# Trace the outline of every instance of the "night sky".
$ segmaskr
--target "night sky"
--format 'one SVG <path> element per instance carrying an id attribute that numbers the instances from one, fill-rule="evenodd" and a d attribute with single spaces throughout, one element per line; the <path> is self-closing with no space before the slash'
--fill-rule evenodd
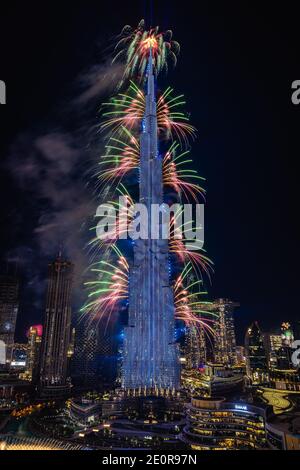
<path id="1" fill-rule="evenodd" d="M 291 83 L 300 78 L 299 45 L 299 12 L 292 2 L 262 6 L 262 2 L 143 1 L 113 2 L 20 2 L 12 1 L 1 6 L 0 42 L 1 46 L 0 79 L 7 83 L 7 104 L 0 107 L 1 130 L 0 141 L 1 270 L 5 271 L 6 262 L 17 262 L 22 286 L 17 338 L 23 340 L 25 328 L 43 318 L 45 281 L 48 262 L 53 259 L 61 244 L 65 252 L 76 264 L 79 274 L 87 264 L 83 248 L 87 236 L 88 224 L 96 203 L 90 172 L 97 159 L 101 146 L 96 134 L 97 114 L 101 101 L 112 92 L 109 72 L 117 74 L 117 70 L 111 69 L 109 56 L 116 36 L 125 24 L 136 25 L 143 16 L 148 22 L 174 31 L 174 37 L 181 45 L 181 52 L 176 69 L 169 72 L 168 81 L 178 93 L 185 93 L 192 123 L 198 128 L 198 138 L 191 150 L 195 166 L 206 179 L 207 199 L 205 214 L 205 247 L 215 264 L 215 273 L 208 289 L 210 298 L 226 297 L 241 303 L 235 318 L 241 343 L 247 324 L 257 319 L 264 330 L 277 327 L 284 321 L 299 319 L 298 300 L 298 269 L 299 263 L 297 230 L 299 178 L 298 174 L 300 107 L 291 103 Z M 74 310 L 80 305 L 82 278 L 78 273 L 75 286 Z"/>

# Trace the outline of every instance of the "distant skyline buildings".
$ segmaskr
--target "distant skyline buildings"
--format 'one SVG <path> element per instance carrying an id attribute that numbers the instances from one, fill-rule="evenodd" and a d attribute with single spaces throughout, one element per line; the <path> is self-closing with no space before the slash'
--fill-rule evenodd
<path id="1" fill-rule="evenodd" d="M 71 337 L 71 294 L 73 275 L 73 264 L 63 258 L 60 252 L 55 261 L 49 264 L 48 277 L 48 283 L 44 326 L 43 333 L 41 355 L 40 382 L 41 396 L 57 396 L 65 394 L 68 390 L 69 386 L 67 374 L 68 370 L 68 354 Z"/>
<path id="2" fill-rule="evenodd" d="M 121 345 L 120 324 L 116 323 L 114 328 L 104 326 L 105 320 L 98 324 L 91 324 L 88 317 L 83 321 L 73 323 L 76 328 L 71 329 L 71 293 L 69 281 L 73 267 L 72 263 L 58 257 L 54 263 L 49 264 L 49 272 L 46 315 L 44 321 L 44 332 L 46 332 L 50 309 L 57 293 L 57 309 L 66 313 L 60 317 L 63 322 L 68 318 L 66 331 L 70 331 L 65 344 L 62 329 L 57 324 L 52 328 L 56 343 L 62 340 L 62 347 L 67 346 L 67 353 L 57 349 L 56 355 L 51 367 L 61 367 L 67 372 L 62 374 L 63 389 L 68 389 L 70 375 L 75 388 L 79 385 L 85 389 L 108 389 L 120 383 L 120 375 L 123 370 L 123 357 L 124 351 Z M 293 340 L 297 338 L 297 324 L 282 321 L 270 331 L 263 331 L 254 321 L 251 336 L 247 333 L 245 346 L 236 346 L 234 318 L 234 309 L 240 304 L 227 299 L 215 299 L 209 305 L 209 309 L 216 314 L 216 333 L 212 358 L 209 343 L 203 332 L 196 331 L 194 327 L 185 327 L 185 333 L 182 345 L 182 365 L 186 369 L 199 369 L 212 360 L 228 367 L 236 365 L 242 366 L 246 358 L 247 372 L 253 383 L 262 383 L 272 377 L 273 384 L 278 370 L 289 374 L 294 368 L 291 359 L 293 350 L 290 346 Z M 37 384 L 39 370 L 45 357 L 41 355 L 41 334 L 43 327 L 40 323 L 26 329 L 27 344 L 17 343 L 10 332 L 9 338 L 12 371 L 19 371 L 26 359 L 26 369 L 19 376 Z M 2 284 L 1 307 L 9 305 L 8 311 L 17 313 L 19 305 L 18 288 L 18 279 L 14 276 L 1 275 Z M 54 388 L 59 394 L 61 385 L 58 385 L 54 370 L 45 390 L 49 387 L 55 396 Z M 60 264 L 63 269 L 58 282 L 57 276 Z M 45 380 L 44 371 L 40 381 Z M 70 361 L 72 365 L 72 373 L 70 369 Z M 68 304 L 63 303 L 69 298 Z M 54 269 L 55 262 L 58 269 Z"/>

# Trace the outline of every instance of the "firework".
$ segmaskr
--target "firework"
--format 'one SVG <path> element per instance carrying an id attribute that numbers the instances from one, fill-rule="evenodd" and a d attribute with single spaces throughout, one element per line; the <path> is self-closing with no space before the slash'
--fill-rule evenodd
<path id="1" fill-rule="evenodd" d="M 206 256 L 205 251 L 202 247 L 202 241 L 198 240 L 191 240 L 183 237 L 184 227 L 185 224 L 182 221 L 183 208 L 179 207 L 177 211 L 172 216 L 170 220 L 170 230 L 169 251 L 176 255 L 177 260 L 183 265 L 187 263 L 188 265 L 193 267 L 196 274 L 202 277 L 202 273 L 205 273 L 210 281 L 213 268 L 213 262 Z"/>
<path id="2" fill-rule="evenodd" d="M 199 300 L 201 296 L 207 294 L 207 292 L 201 291 L 199 289 L 193 290 L 201 284 L 202 284 L 202 280 L 197 280 L 188 284 L 187 280 L 190 276 L 192 269 L 193 269 L 191 263 L 187 263 L 181 274 L 179 275 L 174 284 L 174 292 L 175 314 L 176 318 L 184 322 L 188 326 L 193 326 L 199 329 L 203 329 L 206 334 L 214 334 L 213 326 L 214 320 L 213 318 L 207 318 L 207 316 L 216 316 L 215 314 L 203 309 L 204 301 Z"/>
<path id="3" fill-rule="evenodd" d="M 142 121 L 145 109 L 145 100 L 144 93 L 132 80 L 126 94 L 122 93 L 118 94 L 116 97 L 112 97 L 109 102 L 106 102 L 101 106 L 108 111 L 103 112 L 104 121 L 101 125 L 101 131 L 109 129 L 113 132 L 118 130 L 120 128 L 133 129 L 138 132 Z"/>
<path id="4" fill-rule="evenodd" d="M 98 172 L 98 178 L 101 183 L 107 183 L 112 184 L 116 181 L 121 182 L 123 177 L 132 171 L 138 168 L 140 163 L 139 152 L 139 142 L 129 130 L 122 126 L 123 138 L 112 137 L 106 147 L 106 151 L 105 155 L 101 156 L 101 160 L 99 163 L 100 169 Z"/>
<path id="5" fill-rule="evenodd" d="M 128 298 L 128 278 L 129 266 L 127 261 L 118 248 L 114 245 L 113 251 L 117 257 L 117 261 L 115 265 L 107 261 L 103 260 L 91 266 L 91 272 L 97 274 L 97 280 L 85 282 L 85 286 L 89 289 L 88 300 L 81 310 L 83 316 L 89 315 L 89 318 L 91 322 L 95 320 L 99 321 L 103 318 L 106 318 L 108 324 L 112 315 L 119 307 L 121 302 Z"/>
<path id="6" fill-rule="evenodd" d="M 120 205 L 120 199 L 111 200 L 106 203 L 107 208 L 114 207 L 116 214 L 116 231 L 110 235 L 112 236 L 101 239 L 96 236 L 91 239 L 87 245 L 88 251 L 92 261 L 98 258 L 101 254 L 112 250 L 116 244 L 119 238 L 126 238 L 129 223 L 133 220 L 134 214 L 133 206 L 134 202 L 126 188 L 121 182 L 116 189 L 117 194 L 123 198 L 124 205 Z M 90 228 L 90 231 L 96 232 L 99 224 Z M 106 218 L 110 218 L 108 214 Z M 105 204 L 103 206 L 105 209 Z"/>
<path id="7" fill-rule="evenodd" d="M 177 56 L 180 51 L 179 43 L 172 39 L 173 35 L 172 31 L 160 32 L 158 27 L 145 30 L 145 21 L 142 19 L 135 29 L 128 25 L 124 27 L 121 33 L 120 38 L 115 48 L 116 54 L 112 62 L 121 60 L 125 62 L 125 68 L 123 78 L 118 86 L 122 86 L 127 79 L 134 77 L 141 82 L 144 80 L 150 49 L 152 53 L 156 74 L 168 70 L 168 63 L 172 62 L 175 67 L 177 60 Z"/>
<path id="8" fill-rule="evenodd" d="M 117 132 L 125 128 L 139 133 L 145 110 L 145 101 L 144 92 L 131 80 L 129 88 L 126 94 L 121 93 L 109 101 L 103 104 L 104 109 L 107 108 L 107 111 L 103 112 L 104 121 L 100 127 L 102 131 L 110 129 L 113 132 Z M 196 135 L 196 131 L 195 127 L 188 123 L 189 119 L 186 113 L 181 110 L 186 103 L 184 99 L 184 95 L 175 96 L 172 88 L 168 87 L 160 96 L 157 102 L 157 121 L 159 137 L 163 140 L 172 140 L 176 139 L 183 145 L 188 146 L 190 139 L 194 139 Z"/>
<path id="9" fill-rule="evenodd" d="M 159 132 L 164 133 L 167 140 L 170 138 L 172 139 L 177 138 L 179 142 L 188 145 L 190 138 L 194 139 L 196 135 L 196 131 L 195 127 L 188 123 L 189 119 L 186 113 L 182 112 L 181 107 L 185 105 L 184 95 L 173 96 L 174 90 L 169 86 L 159 98 L 157 102 L 157 120 Z"/>
<path id="10" fill-rule="evenodd" d="M 189 154 L 189 150 L 182 152 L 176 156 L 176 151 L 180 145 L 174 142 L 166 154 L 163 161 L 163 180 L 165 185 L 173 188 L 178 194 L 183 193 L 186 199 L 189 200 L 189 195 L 198 203 L 198 196 L 204 197 L 205 191 L 197 182 L 201 180 L 205 179 L 197 175 L 197 171 L 186 168 L 186 165 L 193 161 L 190 159 L 186 158 Z"/>

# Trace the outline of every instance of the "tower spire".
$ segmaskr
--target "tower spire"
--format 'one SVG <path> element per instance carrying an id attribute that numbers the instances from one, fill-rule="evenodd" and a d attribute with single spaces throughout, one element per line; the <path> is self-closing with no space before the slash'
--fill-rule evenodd
<path id="1" fill-rule="evenodd" d="M 148 61 L 149 66 L 148 79 L 149 77 L 149 76 L 153 75 L 153 58 L 152 49 L 152 45 L 150 44 L 149 52 L 149 56 Z"/>

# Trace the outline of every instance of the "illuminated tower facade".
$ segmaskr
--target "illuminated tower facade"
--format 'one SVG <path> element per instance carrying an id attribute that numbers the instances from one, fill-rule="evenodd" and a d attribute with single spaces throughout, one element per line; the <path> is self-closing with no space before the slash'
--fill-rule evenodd
<path id="1" fill-rule="evenodd" d="M 146 394 L 156 391 L 176 390 L 179 386 L 179 355 L 175 339 L 174 308 L 173 292 L 170 284 L 169 267 L 169 256 L 168 239 L 152 239 L 149 235 L 147 240 L 139 239 L 135 241 L 134 252 L 134 259 L 130 277 L 129 308 L 128 325 L 125 329 L 124 350 L 124 360 L 122 386 L 126 389 L 140 391 Z M 150 51 L 147 74 L 147 80 L 145 96 L 146 106 L 140 137 L 140 178 L 139 201 L 148 208 L 148 232 L 150 232 L 152 223 L 151 210 L 151 204 L 161 205 L 163 201 L 162 160 L 158 151 L 155 81 L 152 60 L 152 52 Z"/>
<path id="2" fill-rule="evenodd" d="M 56 260 L 49 265 L 49 271 L 47 295 L 46 306 L 46 314 L 43 332 L 40 376 L 41 394 L 44 396 L 56 396 L 63 395 L 68 389 L 67 373 L 68 365 L 68 352 L 70 343 L 71 329 L 71 294 L 73 266 L 70 262 L 62 259 L 61 254 L 59 254 Z"/>

